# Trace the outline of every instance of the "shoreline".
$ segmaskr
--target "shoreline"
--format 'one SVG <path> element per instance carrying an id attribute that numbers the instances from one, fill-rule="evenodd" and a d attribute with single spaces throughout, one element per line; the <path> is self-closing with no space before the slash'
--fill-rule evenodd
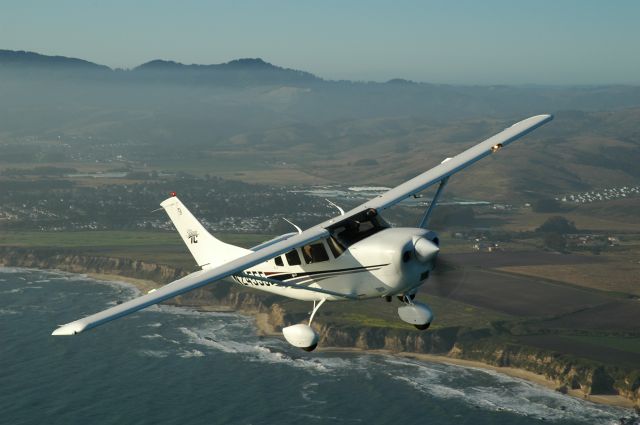
<path id="1" fill-rule="evenodd" d="M 130 285 L 134 287 L 143 295 L 147 293 L 152 289 L 156 289 L 161 286 L 154 282 L 150 280 L 140 279 L 134 278 L 113 274 L 99 273 L 95 273 L 92 272 L 88 273 L 82 273 L 90 278 L 96 280 L 103 281 L 107 281 L 117 283 L 124 283 Z"/>
<path id="2" fill-rule="evenodd" d="M 545 376 L 527 370 L 510 367 L 501 367 L 478 361 L 433 354 L 408 352 L 396 352 L 388 350 L 362 349 L 351 347 L 319 347 L 317 352 L 334 353 L 342 352 L 374 354 L 392 356 L 425 362 L 438 363 L 497 372 L 507 376 L 521 379 L 534 384 L 542 386 L 553 391 L 557 390 L 558 384 Z M 134 286 L 143 295 L 150 290 L 162 286 L 150 280 L 132 278 L 115 274 L 99 273 L 82 273 L 92 279 Z M 596 403 L 618 407 L 632 409 L 637 406 L 633 401 L 620 395 L 585 395 L 582 391 L 569 389 L 566 394 L 572 397 Z M 281 332 L 276 332 L 273 326 L 269 323 L 268 314 L 240 309 L 235 312 L 251 316 L 254 320 L 257 334 L 263 336 L 281 336 Z M 208 312 L 208 308 L 194 307 Z M 227 309 L 215 309 L 219 310 L 232 311 Z"/>
<path id="3" fill-rule="evenodd" d="M 322 347 L 317 350 L 321 352 L 335 352 L 366 353 L 392 356 L 424 362 L 437 363 L 491 371 L 496 372 L 511 377 L 521 379 L 534 384 L 542 386 L 550 390 L 557 391 L 558 384 L 552 380 L 542 375 L 527 370 L 510 367 L 501 367 L 478 361 L 472 360 L 468 360 L 442 355 L 422 353 L 404 352 L 395 352 L 387 350 L 365 350 L 356 348 L 336 347 Z M 603 404 L 611 406 L 633 409 L 635 405 L 632 401 L 620 395 L 585 395 L 581 390 L 570 390 L 566 391 L 566 395 L 583 400 L 590 401 L 597 404 Z"/>

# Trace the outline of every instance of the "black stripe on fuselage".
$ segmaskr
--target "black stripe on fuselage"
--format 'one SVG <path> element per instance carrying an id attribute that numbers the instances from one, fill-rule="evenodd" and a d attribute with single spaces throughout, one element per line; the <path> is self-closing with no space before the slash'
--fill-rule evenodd
<path id="1" fill-rule="evenodd" d="M 349 268 L 328 270 L 307 272 L 293 273 L 289 273 L 277 274 L 277 272 L 264 272 L 265 276 L 271 279 L 282 281 L 287 281 L 293 278 L 308 277 L 319 277 L 319 275 L 328 274 L 339 274 L 343 272 L 351 272 L 364 271 L 370 269 L 379 268 L 388 265 L 388 264 L 381 264 L 369 266 L 365 266 Z"/>

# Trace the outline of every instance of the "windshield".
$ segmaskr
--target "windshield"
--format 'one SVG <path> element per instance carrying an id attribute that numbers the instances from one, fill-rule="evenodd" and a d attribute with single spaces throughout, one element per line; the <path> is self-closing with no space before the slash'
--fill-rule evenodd
<path id="1" fill-rule="evenodd" d="M 332 249 L 332 243 L 337 243 L 341 248 L 345 248 L 358 242 L 363 239 L 389 227 L 389 225 L 378 215 L 376 211 L 371 209 L 345 220 L 330 227 L 331 236 L 329 245 Z"/>

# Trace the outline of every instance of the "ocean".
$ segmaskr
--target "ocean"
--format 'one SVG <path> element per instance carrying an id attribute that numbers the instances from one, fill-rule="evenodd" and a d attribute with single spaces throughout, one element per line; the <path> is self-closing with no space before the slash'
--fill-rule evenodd
<path id="1" fill-rule="evenodd" d="M 620 418 L 632 416 L 631 410 L 600 405 L 563 395 L 528 382 L 486 370 L 423 362 L 389 356 L 354 353 L 303 352 L 290 347 L 280 338 L 257 336 L 252 318 L 230 313 L 212 313 L 168 306 L 155 307 L 74 337 L 51 337 L 50 333 L 55 327 L 138 295 L 132 286 L 94 280 L 82 275 L 0 267 L 0 424 L 62 424 L 66 425 L 131 424 L 445 424 L 617 424 Z"/>

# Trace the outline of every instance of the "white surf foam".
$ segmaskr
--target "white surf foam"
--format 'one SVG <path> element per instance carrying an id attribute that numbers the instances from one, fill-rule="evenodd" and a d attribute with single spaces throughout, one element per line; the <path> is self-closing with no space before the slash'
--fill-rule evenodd
<path id="1" fill-rule="evenodd" d="M 210 328 L 192 328 L 182 327 L 178 329 L 188 338 L 189 343 L 195 344 L 226 353 L 243 355 L 247 361 L 275 364 L 283 364 L 320 373 L 327 373 L 348 367 L 353 369 L 353 362 L 339 358 L 315 358 L 293 357 L 284 350 L 279 348 L 282 342 L 275 339 L 270 339 L 258 341 L 254 335 L 246 336 L 225 328 L 225 332 L 214 331 Z"/>
<path id="2" fill-rule="evenodd" d="M 151 334 L 147 335 L 143 335 L 140 337 L 147 339 L 162 339 L 163 337 L 162 335 L 158 334 Z"/>
<path id="3" fill-rule="evenodd" d="M 457 399 L 479 408 L 495 411 L 507 411 L 520 415 L 548 420 L 579 419 L 603 423 L 614 421 L 629 412 L 618 408 L 594 404 L 555 392 L 524 380 L 507 376 L 494 371 L 450 365 L 432 364 L 421 364 L 417 362 L 392 360 L 386 363 L 412 368 L 399 375 L 389 371 L 389 376 L 399 381 L 404 382 L 418 390 L 438 398 L 449 399 Z"/>
<path id="4" fill-rule="evenodd" d="M 138 350 L 138 353 L 143 356 L 147 357 L 156 358 L 164 358 L 168 356 L 169 354 L 168 352 L 159 350 L 150 350 L 147 349 L 143 350 Z"/>
<path id="5" fill-rule="evenodd" d="M 202 351 L 194 349 L 195 350 L 187 350 L 180 353 L 179 356 L 183 358 L 193 358 L 204 357 L 205 355 Z"/>
<path id="6" fill-rule="evenodd" d="M 37 272 L 41 270 L 16 267 L 7 267 L 3 266 L 1 267 L 0 268 L 0 273 L 3 274 L 11 274 L 22 273 Z"/>

